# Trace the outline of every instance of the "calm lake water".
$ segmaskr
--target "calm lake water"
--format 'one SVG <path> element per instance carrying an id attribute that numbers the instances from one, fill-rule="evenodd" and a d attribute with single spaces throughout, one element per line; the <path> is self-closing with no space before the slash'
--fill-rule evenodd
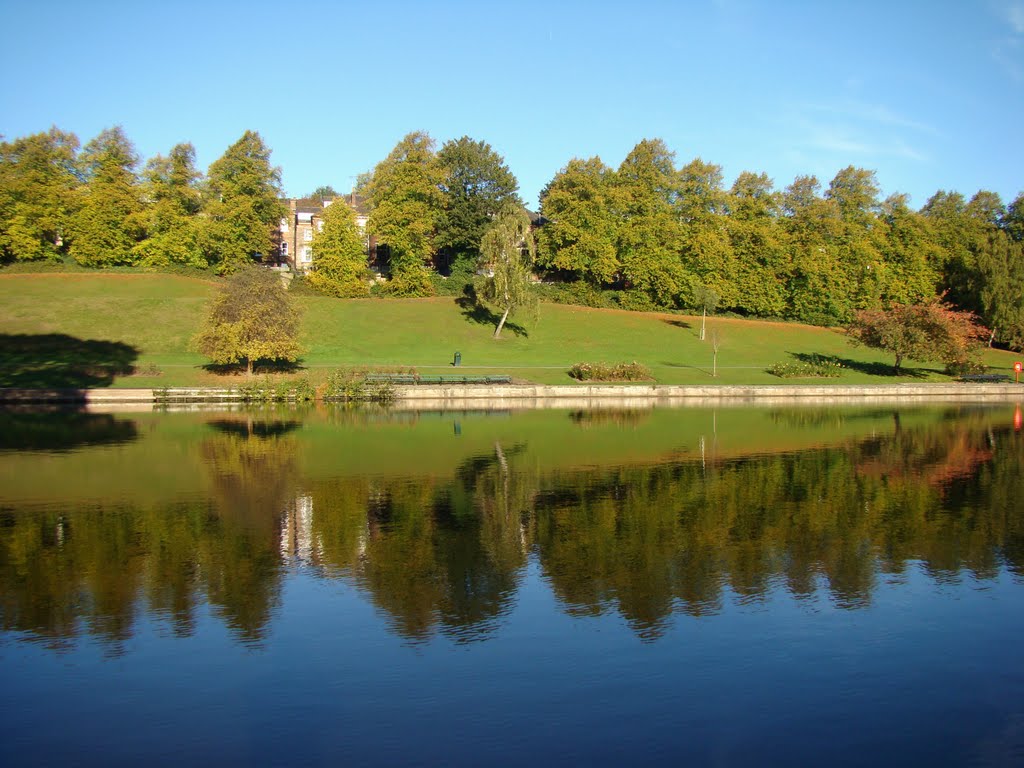
<path id="1" fill-rule="evenodd" d="M 7 765 L 502 765 L 506 764 L 919 765 L 1024 765 L 1024 440 L 1019 403 L 985 406 L 752 408 L 426 413 L 331 409 L 122 414 L 0 411 L 0 763 Z"/>

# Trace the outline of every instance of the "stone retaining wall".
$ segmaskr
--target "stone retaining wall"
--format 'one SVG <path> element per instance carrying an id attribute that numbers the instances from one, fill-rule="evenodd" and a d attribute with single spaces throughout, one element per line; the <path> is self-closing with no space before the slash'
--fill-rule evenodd
<path id="1" fill-rule="evenodd" d="M 537 385 L 475 385 L 397 386 L 396 408 L 454 408 L 609 407 L 666 404 L 697 404 L 709 401 L 758 404 L 830 402 L 849 400 L 860 402 L 901 401 L 981 401 L 990 400 L 1011 401 L 1024 399 L 1024 384 L 939 383 L 935 384 L 851 385 L 778 385 L 764 386 L 742 385 L 575 385 L 559 386 Z M 0 389 L 0 402 L 8 404 L 53 403 L 74 403 L 92 407 L 111 404 L 202 403 L 238 403 L 243 398 L 239 390 L 226 388 L 172 388 L 158 390 L 144 389 L 32 390 Z"/>

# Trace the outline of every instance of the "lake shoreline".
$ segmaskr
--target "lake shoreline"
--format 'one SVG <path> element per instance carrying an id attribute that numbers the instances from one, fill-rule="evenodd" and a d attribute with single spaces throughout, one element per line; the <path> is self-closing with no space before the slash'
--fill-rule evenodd
<path id="1" fill-rule="evenodd" d="M 701 404 L 709 401 L 724 404 L 754 404 L 870 402 L 956 402 L 1011 401 L 1024 399 L 1024 384 L 985 384 L 952 382 L 944 383 L 875 385 L 809 384 L 762 385 L 623 385 L 601 384 L 575 385 L 476 385 L 396 386 L 393 408 L 434 409 L 609 407 Z M 222 388 L 110 389 L 0 389 L 0 405 L 57 405 L 72 404 L 92 409 L 113 406 L 159 407 L 184 404 L 242 404 L 247 397 L 241 388 Z"/>

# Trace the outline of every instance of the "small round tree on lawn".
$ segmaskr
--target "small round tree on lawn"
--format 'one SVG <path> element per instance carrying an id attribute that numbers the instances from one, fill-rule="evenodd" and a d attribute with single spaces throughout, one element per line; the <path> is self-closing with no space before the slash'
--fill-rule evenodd
<path id="1" fill-rule="evenodd" d="M 292 362 L 297 360 L 300 350 L 298 342 L 299 314 L 282 285 L 279 275 L 272 271 L 255 267 L 247 267 L 226 278 L 220 290 L 211 303 L 208 316 L 194 340 L 195 347 L 215 364 L 223 365 L 246 364 L 247 374 L 252 375 L 254 362 L 261 360 Z"/>

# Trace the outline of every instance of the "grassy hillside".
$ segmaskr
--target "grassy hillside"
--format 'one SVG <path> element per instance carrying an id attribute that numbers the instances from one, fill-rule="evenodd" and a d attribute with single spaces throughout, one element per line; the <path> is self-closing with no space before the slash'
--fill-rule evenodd
<path id="1" fill-rule="evenodd" d="M 566 371 L 573 362 L 641 362 L 650 368 L 659 383 L 781 383 L 763 369 L 774 363 L 793 360 L 795 355 L 817 353 L 845 359 L 848 370 L 836 381 L 846 383 L 891 382 L 888 356 L 852 346 L 840 332 L 794 324 L 710 318 L 707 326 L 719 336 L 718 377 L 712 378 L 713 349 L 710 341 L 699 341 L 700 318 L 651 313 L 635 313 L 553 305 L 542 306 L 539 322 L 520 320 L 494 341 L 488 319 L 448 298 L 409 300 L 341 300 L 317 297 L 295 297 L 304 311 L 302 373 L 317 381 L 336 367 L 352 365 L 415 366 L 423 372 L 449 371 L 454 352 L 461 351 L 464 371 L 508 372 L 518 379 L 550 384 L 571 383 Z M 65 334 L 46 353 L 55 359 L 42 362 L 57 365 L 61 356 L 128 355 L 139 374 L 101 377 L 95 384 L 128 387 L 232 384 L 238 380 L 204 371 L 204 358 L 188 348 L 216 284 L 212 281 L 157 274 L 55 274 L 0 274 L 0 334 L 10 343 L 13 335 Z M 941 365 L 910 365 L 905 380 L 943 380 Z M 985 361 L 996 370 L 1010 372 L 1014 355 L 991 350 Z M 105 345 L 81 345 L 88 340 L 109 343 Z"/>

